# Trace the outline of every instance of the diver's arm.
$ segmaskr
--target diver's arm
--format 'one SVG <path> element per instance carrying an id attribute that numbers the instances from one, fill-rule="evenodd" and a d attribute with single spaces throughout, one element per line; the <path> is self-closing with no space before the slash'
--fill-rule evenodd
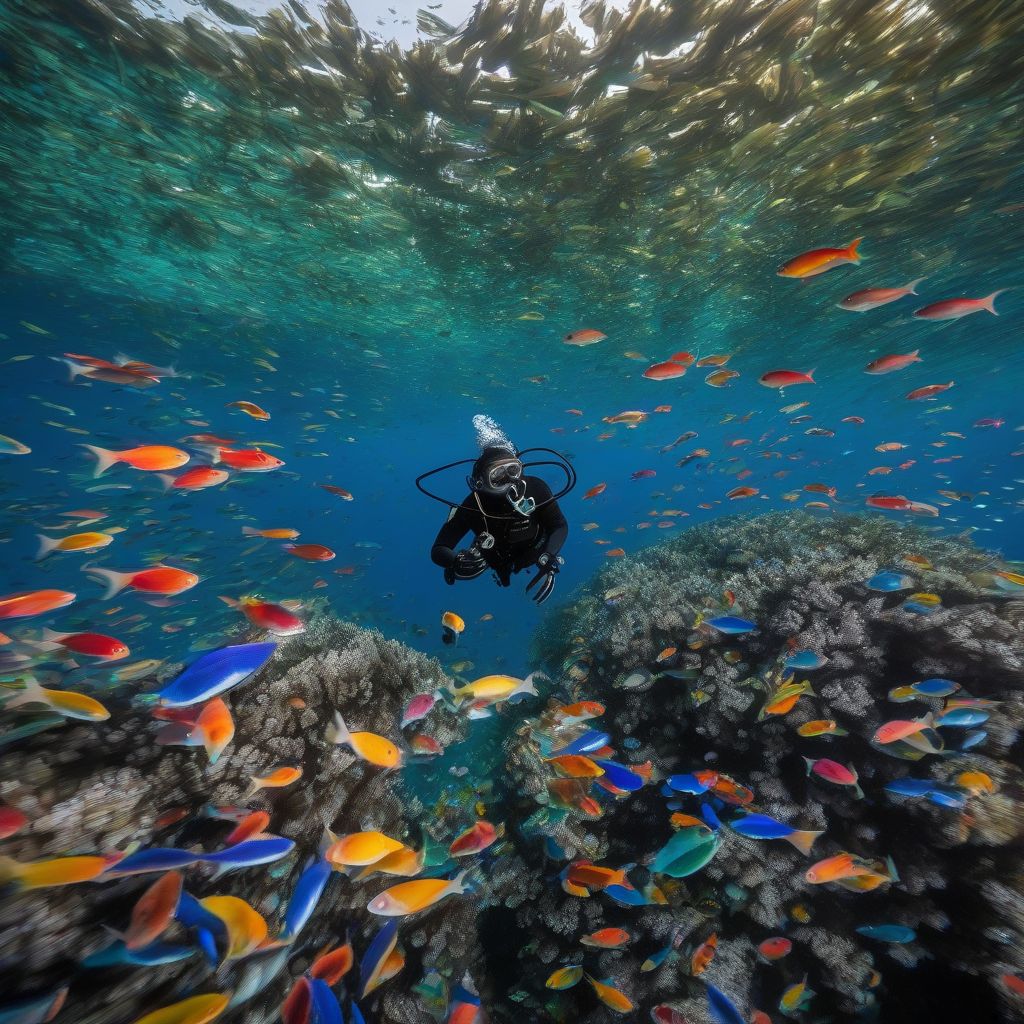
<path id="1" fill-rule="evenodd" d="M 555 499 L 539 507 L 538 514 L 542 528 L 547 535 L 547 540 L 542 553 L 546 553 L 552 558 L 558 555 L 568 536 L 568 524 Z"/>
<path id="2" fill-rule="evenodd" d="M 442 526 L 435 539 L 431 552 L 431 558 L 434 563 L 446 569 L 454 566 L 456 559 L 456 547 L 462 539 L 472 528 L 468 513 L 464 507 L 459 507 L 454 513 Z"/>

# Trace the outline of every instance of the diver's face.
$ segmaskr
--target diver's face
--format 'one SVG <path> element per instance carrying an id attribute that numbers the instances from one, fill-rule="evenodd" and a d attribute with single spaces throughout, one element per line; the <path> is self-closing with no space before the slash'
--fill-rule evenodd
<path id="1" fill-rule="evenodd" d="M 512 458 L 491 464 L 486 471 L 486 484 L 488 489 L 497 494 L 505 494 L 511 486 L 520 480 L 522 476 L 522 463 L 517 459 Z"/>

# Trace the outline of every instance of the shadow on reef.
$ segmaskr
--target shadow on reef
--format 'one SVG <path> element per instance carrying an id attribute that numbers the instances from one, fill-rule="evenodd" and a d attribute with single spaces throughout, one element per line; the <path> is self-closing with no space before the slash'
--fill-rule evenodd
<path id="1" fill-rule="evenodd" d="M 610 1017 L 585 983 L 561 993 L 544 989 L 545 978 L 558 967 L 574 964 L 620 988 L 645 1017 L 654 1004 L 671 1004 L 693 1024 L 712 1021 L 705 978 L 730 997 L 747 1021 L 756 1008 L 774 1015 L 806 973 L 813 998 L 789 1012 L 800 1019 L 1007 1020 L 1021 1007 L 1001 977 L 1024 968 L 1024 880 L 1020 858 L 1024 826 L 1018 737 L 1023 718 L 1024 601 L 1001 589 L 994 558 L 963 540 L 946 539 L 878 517 L 817 517 L 797 512 L 716 521 L 608 567 L 570 604 L 548 619 L 538 642 L 539 657 L 556 678 L 560 699 L 601 701 L 606 711 L 594 720 L 566 728 L 553 705 L 509 743 L 509 772 L 536 802 L 519 829 L 532 838 L 525 869 L 552 879 L 582 858 L 611 869 L 627 868 L 634 906 L 622 906 L 597 887 L 576 897 L 551 886 L 545 899 L 523 904 L 517 923 L 533 940 L 520 954 L 525 1004 L 563 1021 Z M 615 792 L 584 778 L 575 792 L 551 793 L 552 767 L 545 757 L 589 728 L 605 731 L 625 767 L 654 763 L 654 782 L 634 793 Z M 923 730 L 919 745 L 871 742 L 882 723 L 942 713 L 943 700 L 909 694 L 914 703 L 894 703 L 888 692 L 933 677 L 959 683 L 946 707 L 961 699 L 984 723 L 984 738 L 952 724 Z M 700 870 L 651 873 L 653 855 L 673 837 L 667 801 L 672 800 L 693 835 L 709 834 L 701 818 L 708 804 L 721 821 L 715 854 Z M 748 838 L 731 828 L 751 809 L 803 830 L 824 830 L 807 857 L 785 841 Z M 811 884 L 804 876 L 811 864 L 844 850 L 874 866 L 870 884 Z M 832 760 L 857 772 L 864 795 L 810 773 L 803 758 Z M 702 770 L 719 774 L 707 793 L 663 790 L 657 779 Z M 601 950 L 580 945 L 581 935 L 609 926 L 625 928 L 631 937 L 625 948 Z M 937 800 L 894 795 L 883 787 L 907 777 L 931 780 Z M 698 981 L 691 977 L 690 953 L 716 933 L 718 952 Z M 771 963 L 758 953 L 758 944 L 774 935 L 790 939 L 793 951 Z M 864 937 L 855 928 L 900 925 L 901 943 Z M 670 945 L 675 931 L 678 948 L 657 970 L 640 971 L 643 959 Z M 841 731 L 803 737 L 797 727 L 829 719 Z M 754 623 L 753 630 L 722 620 L 724 632 L 706 623 L 724 615 Z M 864 586 L 881 571 L 892 571 L 874 587 L 900 585 L 889 591 Z M 792 676 L 795 698 L 779 689 Z M 972 708 L 970 698 L 999 703 Z"/>
<path id="2" fill-rule="evenodd" d="M 457 866 L 471 867 L 471 891 L 399 921 L 395 976 L 359 1003 L 374 1024 L 428 1024 L 446 1019 L 453 987 L 468 974 L 492 1023 L 611 1021 L 616 997 L 584 982 L 557 992 L 544 983 L 558 968 L 577 966 L 619 992 L 645 1020 L 654 1006 L 672 1007 L 691 1024 L 713 1024 L 705 980 L 727 995 L 747 1022 L 756 1009 L 804 1020 L 1009 1020 L 1020 1001 L 1003 979 L 1024 969 L 1024 896 L 1021 749 L 1024 606 L 992 557 L 967 543 L 869 517 L 816 518 L 797 512 L 710 523 L 609 567 L 546 623 L 537 650 L 554 679 L 549 704 L 518 704 L 506 711 L 506 771 L 501 779 L 473 780 L 428 808 L 403 773 L 385 773 L 324 738 L 336 708 L 353 727 L 397 737 L 396 719 L 411 698 L 450 685 L 436 661 L 376 634 L 320 616 L 303 636 L 286 640 L 256 677 L 225 694 L 237 731 L 225 754 L 211 766 L 201 749 L 158 746 L 150 710 L 115 690 L 105 696 L 113 717 L 99 726 L 75 722 L 5 748 L 2 797 L 30 822 L 4 843 L 4 856 L 19 861 L 167 846 L 208 853 L 224 848 L 229 825 L 203 809 L 245 803 L 270 813 L 269 831 L 296 842 L 287 858 L 217 876 L 202 862 L 184 868 L 185 889 L 194 896 L 238 895 L 267 920 L 270 946 L 238 957 L 202 957 L 193 931 L 174 923 L 161 940 L 185 950 L 173 963 L 85 968 L 81 962 L 111 944 L 155 873 L 30 891 L 0 891 L 0 988 L 6 995 L 71 988 L 58 1024 L 121 1024 L 198 992 L 234 992 L 223 1024 L 270 1024 L 292 986 L 320 952 L 351 937 L 357 963 L 383 924 L 366 903 L 395 879 L 362 882 L 334 874 L 295 941 L 275 946 L 301 875 L 318 853 L 324 832 L 379 830 L 424 854 L 424 876 L 454 873 L 447 845 L 482 813 L 507 826 L 505 837 Z M 789 827 L 820 832 L 807 855 L 785 842 L 740 835 L 745 812 L 756 810 Z M 985 719 L 982 730 L 929 720 L 905 739 L 884 746 L 871 738 L 882 723 L 955 711 Z M 430 711 L 429 734 L 445 746 L 467 739 L 474 722 L 442 700 Z M 807 881 L 808 866 L 845 850 L 857 858 L 846 888 Z M 303 768 L 299 781 L 245 798 L 251 778 L 283 764 Z M 576 742 L 608 766 L 602 779 L 579 774 L 587 761 L 552 763 L 556 750 Z M 804 757 L 853 767 L 863 791 L 808 773 Z M 951 680 L 946 701 L 898 689 L 925 680 Z M 711 857 L 666 859 L 663 847 L 683 837 Z M 608 928 L 629 933 L 615 948 L 581 944 L 581 937 Z M 758 949 L 769 937 L 785 937 L 792 951 L 770 962 Z M 863 925 L 900 929 L 902 942 L 865 937 Z M 885 788 L 925 779 L 923 797 L 899 796 Z M 880 570 L 890 570 L 902 590 L 866 588 Z M 358 966 L 343 981 L 349 995 L 360 986 Z M 796 731 L 814 721 L 828 726 L 820 736 Z M 793 997 L 803 976 L 814 997 Z"/>

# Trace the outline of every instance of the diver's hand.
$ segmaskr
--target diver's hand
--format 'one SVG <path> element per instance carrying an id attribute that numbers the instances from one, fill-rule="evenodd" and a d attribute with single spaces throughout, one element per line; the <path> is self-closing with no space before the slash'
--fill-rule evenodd
<path id="1" fill-rule="evenodd" d="M 487 570 L 487 563 L 479 551 L 474 548 L 469 548 L 456 553 L 453 565 L 445 571 L 446 582 L 453 583 L 457 580 L 467 580 L 475 578 Z"/>
<path id="2" fill-rule="evenodd" d="M 560 569 L 560 560 L 545 552 L 541 554 L 536 563 L 539 570 L 538 574 L 527 584 L 526 593 L 530 592 L 533 587 L 538 586 L 537 592 L 531 596 L 534 602 L 539 605 L 545 602 L 551 594 L 555 585 L 555 578 Z"/>

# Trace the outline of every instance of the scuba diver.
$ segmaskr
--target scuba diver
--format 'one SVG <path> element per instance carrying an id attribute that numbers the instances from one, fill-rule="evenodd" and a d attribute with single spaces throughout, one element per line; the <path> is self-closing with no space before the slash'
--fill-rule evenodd
<path id="1" fill-rule="evenodd" d="M 547 448 L 537 448 L 517 451 L 490 417 L 480 415 L 473 417 L 482 454 L 476 460 L 466 459 L 432 470 L 417 478 L 416 485 L 423 493 L 450 506 L 448 519 L 438 532 L 431 551 L 432 561 L 443 568 L 447 584 L 476 578 L 490 568 L 500 586 L 510 586 L 511 575 L 534 566 L 539 570 L 525 590 L 539 606 L 551 595 L 563 560 L 558 555 L 568 535 L 568 524 L 557 503 L 575 484 L 575 472 L 562 456 Z M 471 491 L 459 505 L 426 490 L 420 482 L 428 476 L 471 461 L 472 469 L 466 480 Z M 541 465 L 556 465 L 566 473 L 567 483 L 556 495 L 542 478 L 525 474 L 524 469 Z M 523 462 L 522 455 L 539 451 L 553 454 L 559 461 Z M 471 531 L 475 537 L 468 547 L 456 551 L 458 543 Z"/>

